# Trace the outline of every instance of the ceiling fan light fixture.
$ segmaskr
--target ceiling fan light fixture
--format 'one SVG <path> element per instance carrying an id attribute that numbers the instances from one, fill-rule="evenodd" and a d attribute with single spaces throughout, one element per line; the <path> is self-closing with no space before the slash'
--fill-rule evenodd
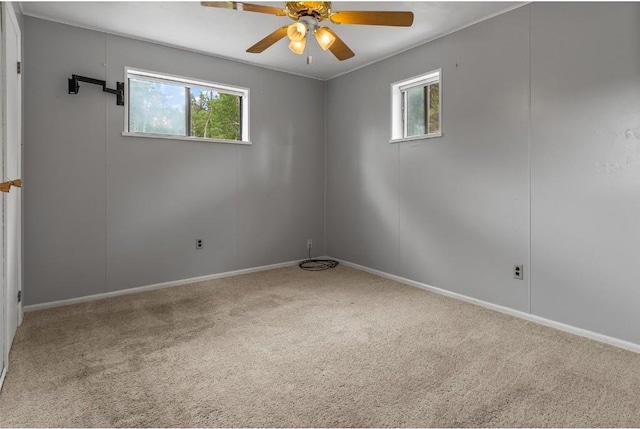
<path id="1" fill-rule="evenodd" d="M 317 41 L 321 48 L 325 51 L 331 47 L 336 40 L 335 36 L 328 31 L 325 27 L 319 27 L 315 32 L 315 36 Z"/>
<path id="2" fill-rule="evenodd" d="M 306 39 L 303 38 L 301 41 L 291 41 L 289 44 L 289 49 L 293 52 L 299 55 L 303 54 L 306 44 Z"/>
<path id="3" fill-rule="evenodd" d="M 301 22 L 296 22 L 292 24 L 287 28 L 287 35 L 292 42 L 298 42 L 302 41 L 305 37 L 307 29 L 305 25 Z"/>
<path id="4" fill-rule="evenodd" d="M 362 25 L 400 27 L 409 27 L 413 25 L 414 15 L 411 11 L 332 11 L 332 3 L 328 1 L 319 2 L 301 1 L 287 1 L 283 9 L 265 5 L 231 1 L 201 1 L 202 6 L 253 12 L 282 17 L 287 17 L 293 20 L 293 24 L 284 25 L 271 33 L 246 50 L 250 53 L 260 53 L 273 45 L 287 36 L 290 40 L 289 49 L 300 56 L 304 53 L 309 35 L 313 33 L 318 43 L 324 51 L 329 50 L 340 61 L 348 60 L 356 55 L 335 32 L 329 26 L 319 27 L 320 22 L 327 20 L 334 24 L 349 25 Z"/>

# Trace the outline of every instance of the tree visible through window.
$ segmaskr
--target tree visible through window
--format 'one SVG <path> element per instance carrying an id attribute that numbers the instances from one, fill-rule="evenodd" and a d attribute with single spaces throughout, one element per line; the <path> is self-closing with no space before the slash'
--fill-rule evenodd
<path id="1" fill-rule="evenodd" d="M 193 84 L 189 81 L 147 72 L 128 71 L 129 104 L 128 109 L 128 133 L 189 137 L 227 141 L 248 141 L 247 111 L 248 90 L 238 88 L 199 85 Z"/>
<path id="2" fill-rule="evenodd" d="M 236 95 L 220 93 L 216 91 L 200 88 L 192 88 L 190 92 L 191 100 L 190 106 L 191 110 L 191 120 L 190 135 L 195 137 L 210 138 L 233 140 L 239 140 L 241 136 L 241 97 Z"/>

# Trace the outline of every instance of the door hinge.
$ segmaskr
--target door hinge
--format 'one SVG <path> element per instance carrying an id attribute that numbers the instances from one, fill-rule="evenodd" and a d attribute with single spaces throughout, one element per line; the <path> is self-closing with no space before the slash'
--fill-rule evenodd
<path id="1" fill-rule="evenodd" d="M 21 62 L 19 62 L 21 61 L 17 62 L 17 74 L 21 74 Z"/>
<path id="2" fill-rule="evenodd" d="M 22 295 L 22 291 L 18 291 L 18 303 L 22 302 L 21 301 Z"/>

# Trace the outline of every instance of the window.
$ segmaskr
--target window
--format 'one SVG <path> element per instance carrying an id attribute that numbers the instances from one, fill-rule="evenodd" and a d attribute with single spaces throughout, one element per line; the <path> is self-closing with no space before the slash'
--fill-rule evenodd
<path id="1" fill-rule="evenodd" d="M 391 143 L 396 142 L 441 136 L 441 71 L 438 70 L 391 85 L 392 101 L 391 105 L 392 115 L 392 122 Z"/>
<path id="2" fill-rule="evenodd" d="M 249 91 L 246 89 L 131 69 L 127 69 L 127 104 L 124 135 L 211 141 L 231 143 L 249 143 L 248 110 Z"/>

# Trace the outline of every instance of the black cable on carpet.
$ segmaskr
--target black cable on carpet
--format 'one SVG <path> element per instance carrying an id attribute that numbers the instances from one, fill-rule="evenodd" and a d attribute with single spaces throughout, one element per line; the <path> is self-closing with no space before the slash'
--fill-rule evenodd
<path id="1" fill-rule="evenodd" d="M 338 261 L 327 259 L 311 259 L 311 248 L 309 248 L 309 258 L 306 260 L 299 263 L 299 267 L 303 269 L 309 271 L 321 271 L 331 269 L 336 267 L 339 263 Z"/>

